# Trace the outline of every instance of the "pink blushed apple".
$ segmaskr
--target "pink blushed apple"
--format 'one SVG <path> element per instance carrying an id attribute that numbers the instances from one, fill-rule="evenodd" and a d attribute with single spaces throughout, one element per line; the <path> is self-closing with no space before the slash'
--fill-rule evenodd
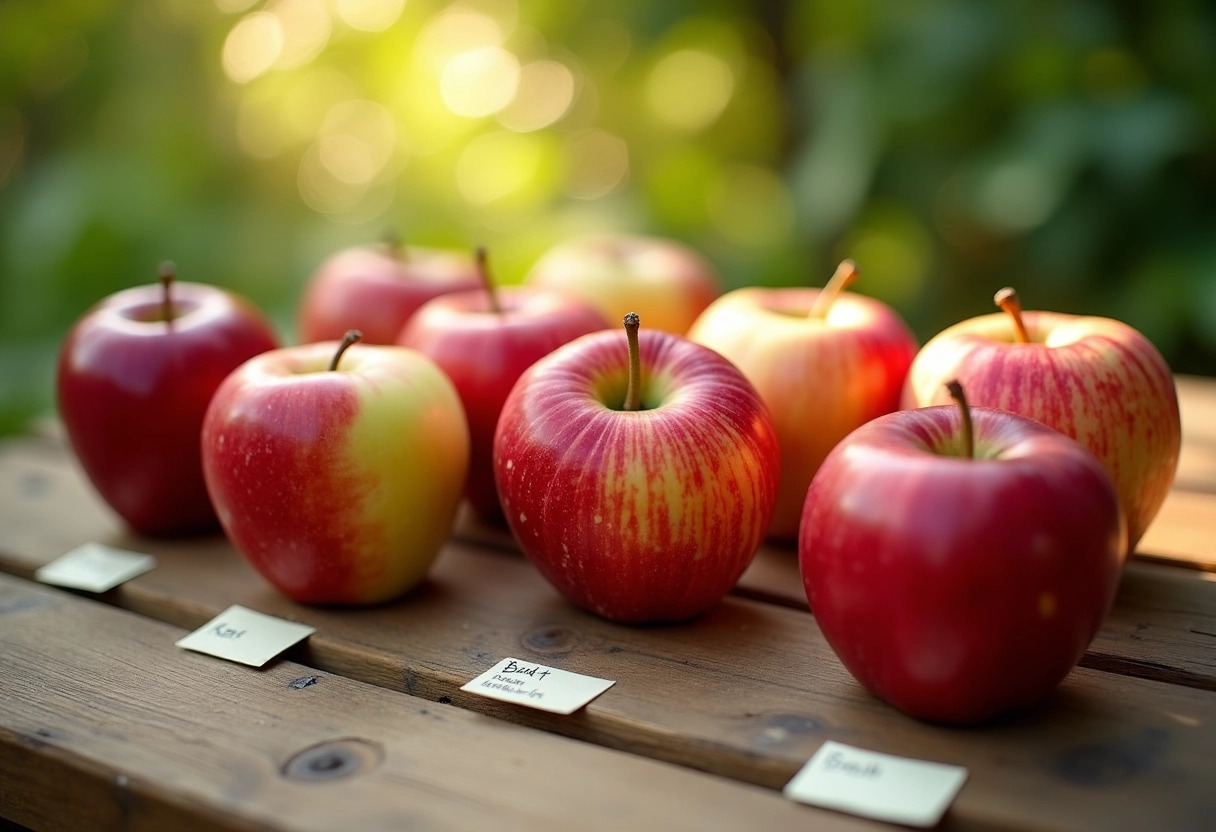
<path id="1" fill-rule="evenodd" d="M 1038 420 L 1076 439 L 1098 457 L 1113 480 L 1128 521 L 1128 549 L 1132 552 L 1170 491 L 1177 466 L 1181 441 L 1181 424 L 1176 390 L 1169 366 L 1151 342 L 1128 324 L 1108 318 L 1037 311 L 1022 312 L 1015 292 L 1003 289 L 995 299 L 1006 311 L 972 318 L 948 328 L 926 342 L 911 366 L 902 400 L 905 408 L 943 403 L 943 381 L 954 377 L 963 384 L 973 405 L 1011 411 Z"/>
<path id="2" fill-rule="evenodd" d="M 853 261 L 843 261 L 824 289 L 747 287 L 729 292 L 713 302 L 695 321 L 687 337 L 720 352 L 740 369 L 764 399 L 776 426 L 782 457 L 782 480 L 768 536 L 775 540 L 793 540 L 797 534 L 807 487 L 822 461 L 839 440 L 861 424 L 898 408 L 904 379 L 917 349 L 916 339 L 899 314 L 881 301 L 845 290 L 859 275 Z"/>
<path id="3" fill-rule="evenodd" d="M 681 242 L 657 236 L 617 233 L 581 235 L 554 246 L 536 262 L 525 277 L 525 284 L 570 292 L 595 305 L 608 321 L 620 321 L 625 314 L 635 310 L 646 318 L 646 328 L 683 335 L 702 310 L 721 292 L 720 279 L 713 265 L 700 252 Z"/>

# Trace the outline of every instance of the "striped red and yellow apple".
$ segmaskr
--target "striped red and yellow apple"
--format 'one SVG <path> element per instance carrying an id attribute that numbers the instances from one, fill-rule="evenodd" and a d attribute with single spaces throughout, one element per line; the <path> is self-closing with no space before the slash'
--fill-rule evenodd
<path id="1" fill-rule="evenodd" d="M 840 439 L 865 422 L 898 408 L 906 372 L 917 350 L 917 339 L 897 312 L 878 300 L 845 290 L 859 274 L 852 261 L 844 260 L 824 289 L 743 287 L 719 297 L 701 314 L 688 333 L 690 339 L 715 349 L 737 365 L 764 399 L 776 426 L 782 456 L 781 485 L 768 536 L 779 541 L 797 537 L 807 487 L 822 461 Z"/>
<path id="2" fill-rule="evenodd" d="M 627 316 L 626 330 L 606 330 L 577 338 L 536 362 L 515 384 L 500 416 L 494 446 L 494 474 L 510 528 L 523 551 L 545 577 L 572 603 L 606 618 L 623 622 L 681 621 L 707 611 L 728 592 L 751 561 L 765 533 L 776 497 L 780 464 L 776 433 L 763 401 L 741 373 L 723 357 L 680 336 L 653 330 L 638 331 L 637 315 Z"/>
<path id="3" fill-rule="evenodd" d="M 1011 411 L 1037 420 L 1078 440 L 1099 458 L 1113 481 L 1128 522 L 1128 552 L 1133 551 L 1169 493 L 1176 472 L 1181 442 L 1180 414 L 1174 380 L 1168 364 L 1149 339 L 1129 325 L 1109 318 L 1040 311 L 1022 311 L 1016 293 L 1006 288 L 994 298 L 1003 311 L 972 318 L 949 327 L 928 341 L 912 362 L 903 396 L 904 408 L 945 403 L 944 382 L 954 377 L 964 385 L 972 405 Z"/>
<path id="4" fill-rule="evenodd" d="M 404 347 L 355 344 L 353 335 L 341 342 L 320 342 L 270 351 L 242 364 L 221 383 L 207 411 L 202 428 L 203 466 L 207 487 L 226 535 L 258 572 L 283 594 L 302 603 L 353 605 L 380 603 L 405 593 L 421 581 L 450 533 L 468 468 L 469 436 L 461 403 L 450 381 L 430 359 Z"/>

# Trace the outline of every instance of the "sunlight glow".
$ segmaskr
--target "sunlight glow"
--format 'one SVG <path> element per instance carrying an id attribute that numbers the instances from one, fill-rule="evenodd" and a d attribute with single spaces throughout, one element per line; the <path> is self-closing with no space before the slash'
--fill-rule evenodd
<path id="1" fill-rule="evenodd" d="M 576 82 L 573 72 L 564 64 L 550 60 L 531 62 L 523 66 L 519 75 L 517 91 L 509 106 L 500 113 L 498 121 L 506 128 L 519 132 L 528 132 L 543 129 L 560 120 L 570 108 L 575 98 Z"/>
<path id="2" fill-rule="evenodd" d="M 235 24 L 225 40 L 221 55 L 222 65 L 229 78 L 238 83 L 246 83 L 261 75 L 273 65 L 281 53 L 284 42 L 284 35 L 280 19 L 270 12 L 258 11 L 245 16 Z"/>
<path id="3" fill-rule="evenodd" d="M 623 139 L 601 129 L 587 129 L 574 134 L 568 142 L 569 170 L 566 192 L 574 198 L 588 200 L 599 198 L 623 186 L 628 179 L 629 169 L 629 153 L 627 144 Z"/>
<path id="4" fill-rule="evenodd" d="M 396 128 L 394 120 L 386 108 L 375 102 L 364 100 L 351 100 L 335 105 L 327 115 L 321 129 L 318 144 L 319 161 L 336 180 L 349 184 L 367 184 L 383 171 L 391 157 L 396 144 Z"/>
<path id="5" fill-rule="evenodd" d="M 367 32 L 380 32 L 392 26 L 402 14 L 406 0 L 333 0 L 335 13 L 342 22 L 354 29 Z"/>
<path id="6" fill-rule="evenodd" d="M 734 74 L 726 61 L 716 55 L 701 50 L 681 49 L 666 56 L 653 68 L 646 82 L 645 95 L 647 103 L 656 116 L 677 128 L 689 131 L 696 131 L 707 127 L 719 118 L 730 101 L 735 87 Z"/>
<path id="7" fill-rule="evenodd" d="M 504 109 L 514 98 L 520 82 L 521 69 L 517 58 L 510 52 L 498 46 L 485 46 L 462 52 L 452 57 L 443 68 L 440 83 L 441 95 L 446 106 L 455 114 L 469 118 L 490 116 Z"/>
<path id="8" fill-rule="evenodd" d="M 417 60 L 437 75 L 442 73 L 451 59 L 461 53 L 487 46 L 500 47 L 506 36 L 497 21 L 487 15 L 468 9 L 457 7 L 437 15 L 429 21 L 418 37 L 414 53 Z"/>
<path id="9" fill-rule="evenodd" d="M 325 0 L 275 0 L 265 8 L 279 19 L 283 32 L 283 46 L 273 65 L 277 69 L 288 69 L 302 66 L 317 56 L 328 42 L 332 29 L 332 23 Z"/>
<path id="10" fill-rule="evenodd" d="M 467 201 L 475 205 L 486 205 L 514 195 L 527 187 L 539 170 L 542 162 L 538 147 L 522 135 L 508 132 L 495 132 L 476 137 L 465 146 L 457 162 L 455 173 L 458 190 Z"/>

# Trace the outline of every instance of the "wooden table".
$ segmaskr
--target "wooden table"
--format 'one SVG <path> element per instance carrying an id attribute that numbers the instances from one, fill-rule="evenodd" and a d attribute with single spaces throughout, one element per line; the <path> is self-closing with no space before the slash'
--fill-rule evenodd
<path id="1" fill-rule="evenodd" d="M 912 720 L 863 692 L 837 661 L 807 611 L 792 551 L 764 549 L 730 598 L 700 620 L 680 626 L 626 627 L 599 620 L 565 604 L 514 549 L 508 537 L 461 522 L 424 587 L 398 602 L 371 610 L 314 609 L 293 604 L 270 589 L 222 538 L 161 543 L 130 537 L 88 486 L 63 444 L 52 436 L 25 437 L 0 445 L 0 817 L 35 828 L 270 829 L 876 829 L 887 825 L 793 803 L 779 790 L 825 740 L 968 767 L 970 777 L 940 826 L 953 830 L 1211 830 L 1216 822 L 1216 380 L 1180 378 L 1185 443 L 1175 488 L 1126 573 L 1116 606 L 1082 662 L 1044 708 L 982 729 L 947 729 Z M 462 693 L 463 684 L 507 655 L 618 681 L 612 689 L 572 716 L 555 716 Z M 233 603 L 316 626 L 316 635 L 259 670 L 178 649 L 174 642 Z M 88 540 L 151 552 L 158 568 L 98 598 L 33 583 L 34 569 Z"/>

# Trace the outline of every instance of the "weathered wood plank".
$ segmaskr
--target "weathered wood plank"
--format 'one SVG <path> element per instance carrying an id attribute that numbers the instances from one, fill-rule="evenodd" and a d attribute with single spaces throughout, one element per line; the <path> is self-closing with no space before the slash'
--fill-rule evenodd
<path id="1" fill-rule="evenodd" d="M 0 666 L 4 668 L 0 709 L 0 814 L 37 829 L 466 829 L 514 826 L 531 829 L 731 829 L 758 828 L 864 830 L 878 825 L 790 803 L 772 791 L 577 742 L 324 673 L 289 661 L 277 661 L 260 671 L 174 648 L 183 630 L 14 578 L 0 576 Z"/>
<path id="2" fill-rule="evenodd" d="M 1203 828 L 1216 813 L 1210 752 L 1216 745 L 1216 693 L 1084 669 L 1073 672 L 1051 704 L 1019 719 L 977 730 L 947 730 L 910 720 L 864 693 L 843 670 L 806 612 L 734 597 L 695 623 L 669 627 L 631 628 L 614 625 L 576 611 L 556 596 L 523 559 L 452 542 L 445 550 L 429 583 L 398 603 L 371 610 L 322 610 L 300 607 L 275 594 L 221 538 L 161 544 L 129 538 L 81 495 L 82 485 L 48 447 L 42 450 L 41 468 L 21 474 L 11 453 L 0 456 L 0 490 L 13 478 L 26 486 L 0 493 L 0 550 L 6 570 L 25 572 L 85 538 L 152 551 L 162 560 L 158 569 L 107 595 L 114 604 L 191 628 L 233 602 L 319 627 L 301 655 L 310 666 L 535 727 L 773 788 L 781 786 L 824 739 L 834 739 L 894 753 L 958 763 L 972 768 L 972 778 L 953 810 L 958 824 L 1003 829 Z M 459 686 L 505 654 L 618 680 L 618 686 L 573 719 L 528 712 L 458 692 Z M 49 504 L 55 517 L 36 516 Z"/>

